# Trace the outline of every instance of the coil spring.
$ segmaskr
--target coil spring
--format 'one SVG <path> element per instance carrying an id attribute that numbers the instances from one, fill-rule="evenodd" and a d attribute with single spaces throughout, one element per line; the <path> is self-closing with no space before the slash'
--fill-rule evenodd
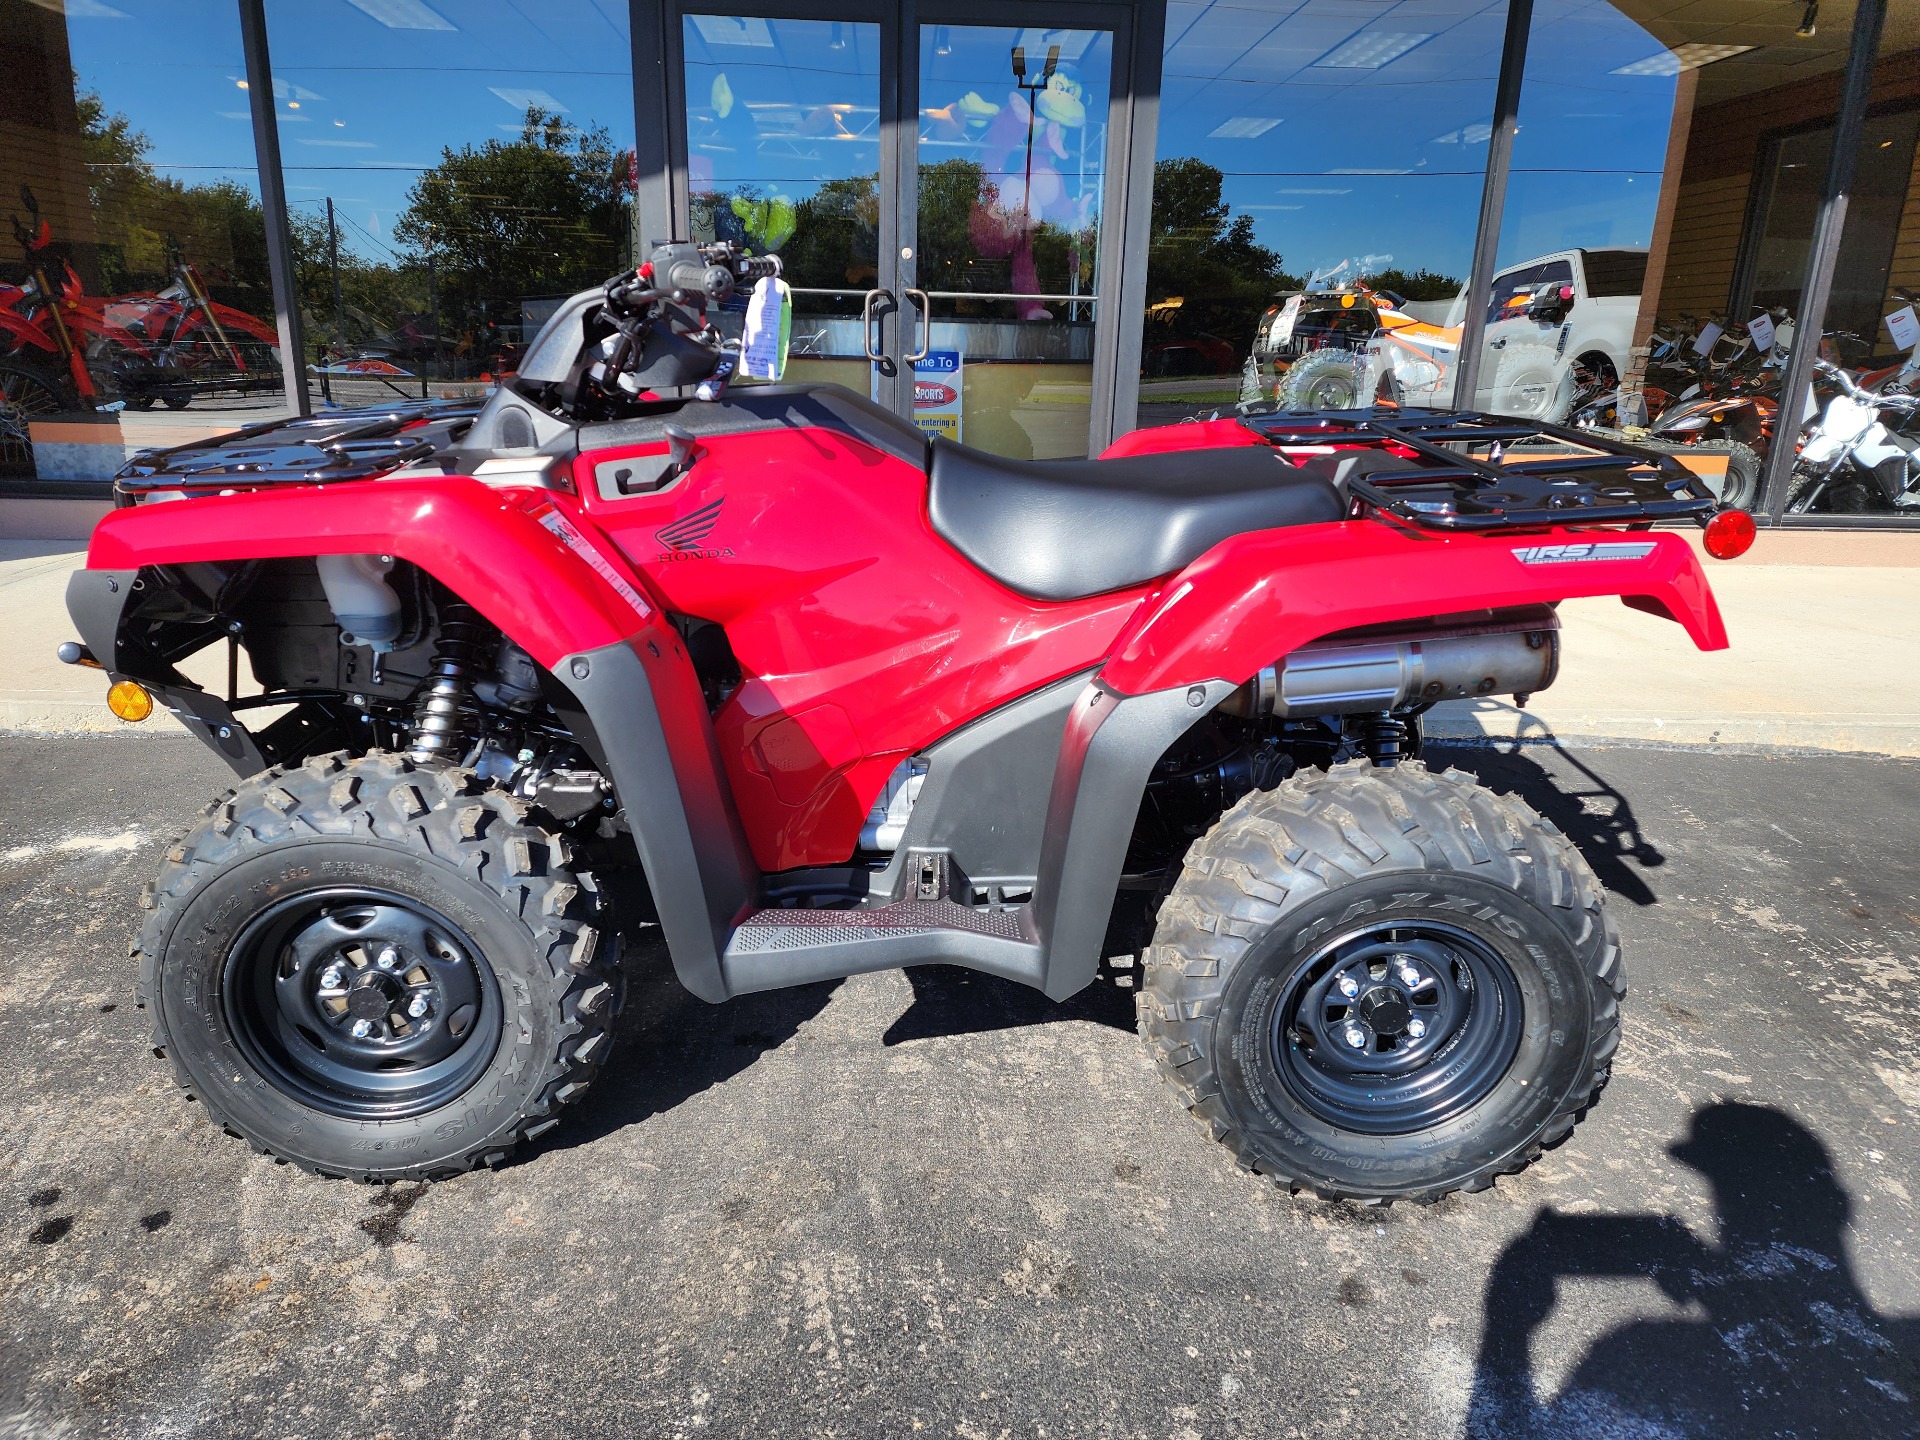
<path id="1" fill-rule="evenodd" d="M 412 741 L 406 757 L 415 763 L 456 762 L 478 739 L 481 711 L 473 691 L 473 676 L 487 665 L 491 627 L 469 604 L 451 599 L 440 606 L 440 636 L 430 671 L 416 706 Z"/>
<path id="2" fill-rule="evenodd" d="M 1412 738 L 1410 728 L 1397 716 L 1389 712 L 1369 716 L 1364 723 L 1362 746 L 1374 766 L 1385 768 L 1392 768 L 1403 758 Z"/>

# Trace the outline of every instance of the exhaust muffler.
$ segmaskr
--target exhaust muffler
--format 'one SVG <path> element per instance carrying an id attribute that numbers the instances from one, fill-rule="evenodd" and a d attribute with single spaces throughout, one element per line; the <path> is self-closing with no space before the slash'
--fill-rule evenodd
<path id="1" fill-rule="evenodd" d="M 1550 686 L 1558 672 L 1559 620 L 1551 608 L 1538 607 L 1520 611 L 1494 612 L 1478 617 L 1449 616 L 1418 626 L 1371 627 L 1324 637 L 1267 667 L 1227 697 L 1218 708 L 1234 715 L 1294 718 L 1330 714 L 1382 712 L 1413 704 L 1498 695 L 1528 696 Z"/>

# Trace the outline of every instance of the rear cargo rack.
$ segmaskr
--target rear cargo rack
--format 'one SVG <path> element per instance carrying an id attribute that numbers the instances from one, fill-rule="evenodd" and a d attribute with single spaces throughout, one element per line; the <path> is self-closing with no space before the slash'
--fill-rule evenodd
<path id="1" fill-rule="evenodd" d="M 1553 424 L 1466 411 L 1409 410 L 1358 410 L 1245 415 L 1241 422 L 1277 448 L 1334 446 L 1337 450 L 1371 449 L 1419 462 L 1406 469 L 1373 470 L 1347 478 L 1349 494 L 1364 505 L 1415 526 L 1446 531 L 1477 531 L 1593 525 L 1645 525 L 1664 520 L 1691 519 L 1704 525 L 1718 504 L 1701 479 L 1671 455 L 1616 439 Z M 1512 458 L 1542 446 L 1577 448 L 1588 453 Z M 1470 447 L 1484 447 L 1489 453 L 1477 456 Z"/>
<path id="2" fill-rule="evenodd" d="M 337 482 L 373 478 L 432 455 L 468 425 L 481 406 L 479 401 L 421 401 L 349 413 L 259 422 L 229 434 L 163 449 L 142 451 L 133 456 L 116 477 L 116 489 L 123 494 L 238 488 L 273 484 Z M 434 424 L 430 433 L 405 433 L 423 421 Z"/>

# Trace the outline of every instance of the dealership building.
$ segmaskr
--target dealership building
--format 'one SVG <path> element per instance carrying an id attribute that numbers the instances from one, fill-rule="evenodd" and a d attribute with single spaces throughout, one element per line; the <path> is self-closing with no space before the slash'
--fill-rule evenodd
<path id="1" fill-rule="evenodd" d="M 1751 459 L 1738 502 L 1779 523 L 1895 527 L 1920 515 L 1870 498 L 1791 516 L 1792 446 L 1769 446 L 1774 421 L 1825 403 L 1817 357 L 1861 375 L 1905 365 L 1920 340 L 1920 6 L 1877 0 L 991 0 L 771 0 L 725 14 L 691 0 L 0 0 L 9 53 L 0 100 L 0 204 L 17 219 L 0 265 L 0 534 L 64 534 L 107 495 L 106 479 L 129 450 L 189 441 L 286 413 L 484 392 L 566 294 L 596 284 L 669 238 L 730 239 L 782 255 L 794 297 L 789 379 L 845 383 L 941 435 L 1002 454 L 1039 458 L 1096 454 L 1121 432 L 1255 404 L 1302 402 L 1304 369 L 1399 403 L 1459 403 L 1559 420 L 1610 396 L 1609 426 L 1656 416 L 1696 373 L 1742 404 L 1700 444 L 1703 455 Z"/>

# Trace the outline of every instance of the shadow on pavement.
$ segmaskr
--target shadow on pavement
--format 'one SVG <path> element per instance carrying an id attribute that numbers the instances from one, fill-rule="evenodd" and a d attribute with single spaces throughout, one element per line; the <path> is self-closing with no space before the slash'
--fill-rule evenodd
<path id="1" fill-rule="evenodd" d="M 1436 737 L 1426 748 L 1427 759 L 1437 766 L 1449 764 L 1473 773 L 1494 789 L 1515 793 L 1563 831 L 1582 853 L 1608 891 L 1639 906 L 1651 906 L 1659 900 L 1643 873 L 1664 866 L 1667 857 L 1647 836 L 1629 798 L 1608 782 L 1595 765 L 1575 752 L 1534 743 L 1459 743 Z M 1544 723 L 1524 716 L 1528 742 L 1553 739 Z"/>
<path id="2" fill-rule="evenodd" d="M 716 1006 L 696 998 L 675 979 L 663 943 L 642 947 L 630 963 L 628 998 L 616 1028 L 614 1054 L 582 1101 L 542 1143 L 517 1151 L 516 1158 L 587 1144 L 665 1111 L 745 1071 L 765 1052 L 782 1046 L 824 1009 L 840 983 L 836 980 L 740 997 Z"/>
<path id="3" fill-rule="evenodd" d="M 1696 1111 L 1688 1138 L 1670 1152 L 1710 1181 L 1719 1229 L 1718 1243 L 1704 1240 L 1672 1215 L 1566 1215 L 1549 1207 L 1497 1260 L 1484 1295 L 1484 1327 L 1466 1430 L 1472 1440 L 1530 1440 L 1580 1436 L 1667 1437 L 1844 1436 L 1851 1440 L 1914 1435 L 1920 1422 L 1920 1320 L 1882 1317 L 1867 1303 L 1852 1273 L 1842 1241 L 1852 1206 L 1820 1141 L 1777 1109 L 1724 1102 Z M 1633 1321 L 1596 1340 L 1555 1398 L 1542 1399 L 1532 1372 L 1531 1344 L 1557 1304 L 1559 1281 L 1574 1276 L 1649 1280 L 1686 1313 L 1682 1318 Z"/>
<path id="4" fill-rule="evenodd" d="M 914 1001 L 888 1029 L 882 1040 L 887 1047 L 910 1041 L 987 1032 L 1062 1021 L 1086 1020 L 1131 1032 L 1135 1029 L 1134 990 L 1115 985 L 1115 977 L 1104 973 L 1090 985 L 1062 1003 L 1053 1001 L 1039 991 L 1018 983 L 956 967 L 939 965 L 916 967 L 906 972 L 914 992 Z M 1122 971 L 1117 978 L 1129 980 L 1136 971 Z"/>

